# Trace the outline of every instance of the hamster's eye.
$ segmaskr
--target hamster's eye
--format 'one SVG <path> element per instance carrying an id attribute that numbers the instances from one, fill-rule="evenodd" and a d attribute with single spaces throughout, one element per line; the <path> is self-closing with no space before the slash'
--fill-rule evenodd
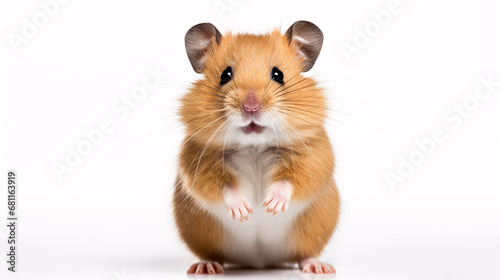
<path id="1" fill-rule="evenodd" d="M 284 84 L 284 80 L 283 82 L 284 77 L 283 73 L 276 67 L 273 67 L 272 71 L 271 72 L 271 76 L 272 80 L 273 80 L 281 84 Z"/>
<path id="2" fill-rule="evenodd" d="M 232 78 L 232 69 L 231 67 L 227 67 L 221 74 L 220 78 L 220 85 L 223 85 L 230 81 Z"/>

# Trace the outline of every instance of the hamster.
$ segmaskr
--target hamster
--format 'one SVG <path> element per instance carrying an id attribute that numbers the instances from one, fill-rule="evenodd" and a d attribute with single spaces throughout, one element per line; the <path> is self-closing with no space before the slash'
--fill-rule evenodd
<path id="1" fill-rule="evenodd" d="M 323 35 L 320 29 L 311 22 L 297 21 L 283 34 L 277 30 L 261 35 L 229 33 L 223 36 L 214 25 L 207 23 L 196 24 L 185 35 L 185 46 L 190 63 L 196 73 L 203 74 L 202 78 L 196 81 L 182 99 L 179 114 L 187 133 L 181 147 L 173 202 L 175 219 L 180 236 L 187 246 L 202 261 L 189 267 L 187 273 L 206 274 L 223 273 L 223 263 L 261 268 L 297 262 L 301 271 L 316 273 L 335 273 L 335 267 L 316 259 L 334 232 L 339 216 L 339 194 L 333 178 L 334 156 L 324 125 L 327 112 L 324 92 L 313 79 L 301 75 L 313 67 L 322 47 Z"/>

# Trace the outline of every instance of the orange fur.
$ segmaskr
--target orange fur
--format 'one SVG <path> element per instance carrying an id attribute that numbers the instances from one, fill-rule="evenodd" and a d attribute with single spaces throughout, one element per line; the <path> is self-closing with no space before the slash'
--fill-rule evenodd
<path id="1" fill-rule="evenodd" d="M 218 221 L 206 212 L 199 208 L 196 203 L 194 198 L 183 192 L 180 180 L 178 179 L 175 186 L 174 213 L 178 229 L 183 240 L 188 246 L 191 251 L 201 259 L 218 261 L 223 264 L 224 258 L 222 251 L 222 243 L 225 237 L 223 229 Z"/>

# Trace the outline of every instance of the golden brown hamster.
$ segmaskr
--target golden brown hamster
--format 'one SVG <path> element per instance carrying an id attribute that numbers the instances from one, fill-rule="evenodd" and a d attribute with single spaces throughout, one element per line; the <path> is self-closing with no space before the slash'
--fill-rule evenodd
<path id="1" fill-rule="evenodd" d="M 183 98 L 179 114 L 187 132 L 179 156 L 179 165 L 174 197 L 175 220 L 181 237 L 187 246 L 201 261 L 188 268 L 188 273 L 207 274 L 223 273 L 223 263 L 237 264 L 259 268 L 296 262 L 304 272 L 323 273 L 335 273 L 334 267 L 316 259 L 334 232 L 339 215 L 339 195 L 333 178 L 334 160 L 332 148 L 324 126 L 327 110 L 326 98 L 323 91 L 312 78 L 301 75 L 312 68 L 321 50 L 323 39 L 322 31 L 311 22 L 297 21 L 283 34 L 278 30 L 262 35 L 228 33 L 224 36 L 210 23 L 197 24 L 186 33 L 185 42 L 188 57 L 193 69 L 204 77 L 195 82 Z"/>

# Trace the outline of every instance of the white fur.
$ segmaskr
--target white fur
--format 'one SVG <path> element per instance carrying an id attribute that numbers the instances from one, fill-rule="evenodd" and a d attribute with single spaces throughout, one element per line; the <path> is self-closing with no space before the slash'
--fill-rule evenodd
<path id="1" fill-rule="evenodd" d="M 282 263 L 289 253 L 291 228 L 297 216 L 308 206 L 310 202 L 301 202 L 291 201 L 286 211 L 273 216 L 266 212 L 266 207 L 262 205 L 269 192 L 269 188 L 272 184 L 269 173 L 272 167 L 274 157 L 272 153 L 266 152 L 264 147 L 252 146 L 244 146 L 237 153 L 231 156 L 230 162 L 237 171 L 239 184 L 238 189 L 246 198 L 253 208 L 253 214 L 250 214 L 247 222 L 235 221 L 228 216 L 228 212 L 224 203 L 206 205 L 206 209 L 222 222 L 225 232 L 224 253 L 231 262 L 262 268 L 270 265 Z"/>
<path id="2" fill-rule="evenodd" d="M 229 115 L 227 125 L 221 130 L 222 132 L 218 140 L 225 145 L 254 146 L 284 145 L 288 145 L 296 138 L 297 134 L 294 132 L 290 133 L 289 130 L 290 126 L 275 112 L 271 110 L 265 112 L 258 118 L 245 119 L 240 113 L 234 113 Z M 257 124 L 265 127 L 264 131 L 258 134 L 256 133 L 245 134 L 241 129 L 251 123 L 252 121 Z"/>

